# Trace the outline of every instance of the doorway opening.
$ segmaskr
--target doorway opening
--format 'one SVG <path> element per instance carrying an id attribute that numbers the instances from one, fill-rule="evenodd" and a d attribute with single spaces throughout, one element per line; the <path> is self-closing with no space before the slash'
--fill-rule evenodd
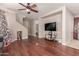
<path id="1" fill-rule="evenodd" d="M 37 38 L 39 38 L 39 24 L 36 24 L 36 33 L 35 33 Z"/>

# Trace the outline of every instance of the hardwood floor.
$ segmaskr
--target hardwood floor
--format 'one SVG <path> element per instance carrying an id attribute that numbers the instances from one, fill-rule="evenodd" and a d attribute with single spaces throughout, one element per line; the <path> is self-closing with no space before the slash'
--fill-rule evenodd
<path id="1" fill-rule="evenodd" d="M 28 40 L 26 39 L 21 42 L 17 42 L 17 41 L 14 42 L 9 46 L 4 49 L 4 53 L 8 53 L 5 55 L 12 56 L 71 56 L 69 55 L 73 56 L 77 56 L 78 55 L 79 57 L 79 50 L 65 46 L 60 44 L 60 43 L 52 41 L 44 40 L 46 39 L 41 39 L 29 38 Z"/>

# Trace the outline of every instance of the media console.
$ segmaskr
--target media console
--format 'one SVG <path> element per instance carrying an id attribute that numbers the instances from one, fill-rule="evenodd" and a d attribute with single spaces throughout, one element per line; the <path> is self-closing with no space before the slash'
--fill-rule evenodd
<path id="1" fill-rule="evenodd" d="M 49 34 L 45 34 L 45 39 L 50 40 L 56 40 L 56 35 L 57 37 L 56 32 L 54 32 L 50 31 L 50 32 L 47 33 Z"/>

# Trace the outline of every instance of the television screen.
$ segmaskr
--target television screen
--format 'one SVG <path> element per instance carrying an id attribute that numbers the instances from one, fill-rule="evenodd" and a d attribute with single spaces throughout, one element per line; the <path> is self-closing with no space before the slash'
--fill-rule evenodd
<path id="1" fill-rule="evenodd" d="M 56 22 L 51 22 L 53 23 L 46 23 L 45 26 L 45 31 L 56 31 Z"/>

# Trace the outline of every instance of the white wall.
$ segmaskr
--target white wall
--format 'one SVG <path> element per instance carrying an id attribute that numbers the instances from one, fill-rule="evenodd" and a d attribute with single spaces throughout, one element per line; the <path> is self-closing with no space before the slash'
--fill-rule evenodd
<path id="1" fill-rule="evenodd" d="M 45 31 L 45 26 L 44 28 L 45 23 L 47 23 L 56 22 L 57 26 L 57 32 L 56 30 L 57 35 L 56 39 L 58 40 L 62 39 L 62 12 L 58 12 L 58 13 L 48 16 L 44 18 L 39 19 L 38 21 L 39 25 L 39 37 L 41 38 L 45 37 L 45 34 L 48 34 L 49 31 Z"/>
<path id="2" fill-rule="evenodd" d="M 16 21 L 16 14 L 12 12 L 6 12 L 5 14 L 8 25 L 8 26 L 11 30 L 13 34 L 13 41 L 17 39 L 17 31 L 22 31 L 23 35 L 22 34 L 23 39 L 27 39 L 28 37 L 28 32 L 27 28 L 26 28 L 20 24 Z"/>
<path id="3" fill-rule="evenodd" d="M 33 36 L 34 36 L 34 20 L 30 18 L 26 17 L 25 16 L 23 23 L 25 27 L 28 27 L 28 35 Z M 27 23 L 28 23 L 28 24 L 27 25 Z"/>
<path id="4" fill-rule="evenodd" d="M 36 36 L 36 32 L 37 32 L 37 30 L 36 30 L 36 24 L 39 24 L 40 22 L 39 20 L 41 20 L 39 19 L 39 20 L 36 20 L 34 21 L 34 26 L 33 26 L 34 27 L 33 30 L 35 31 L 33 32 L 34 36 Z M 40 33 L 38 28 L 38 31 Z M 39 26 L 39 25 L 38 26 Z M 38 27 L 39 28 L 39 27 Z"/>
<path id="5" fill-rule="evenodd" d="M 34 32 L 36 33 L 36 24 L 38 24 L 39 28 L 39 38 L 41 38 L 45 37 L 44 30 L 44 26 L 43 21 L 44 23 L 43 19 L 39 18 L 38 20 L 33 23 L 35 23 L 34 28 L 35 26 Z M 36 36 L 36 34 L 34 35 Z"/>
<path id="6" fill-rule="evenodd" d="M 57 22 L 57 38 L 60 42 L 60 39 L 62 44 L 66 44 L 66 42 L 72 40 L 73 36 L 73 32 L 72 34 L 73 30 L 73 26 L 74 20 L 73 21 L 74 18 L 70 11 L 64 6 L 64 7 L 58 9 L 54 11 L 48 13 L 43 16 L 41 17 L 43 18 L 39 18 L 39 20 L 35 22 L 38 23 L 39 23 L 39 36 L 40 38 L 45 37 L 45 33 L 49 33 L 45 31 L 44 30 L 44 24 L 50 22 Z M 59 14 L 59 12 L 60 12 L 60 13 Z"/>
<path id="7" fill-rule="evenodd" d="M 63 44 L 66 42 L 66 34 L 64 33 L 66 33 L 65 29 L 66 31 L 65 27 L 66 29 L 65 25 L 66 25 L 65 21 L 66 19 L 66 15 L 65 17 L 66 13 L 65 10 L 66 12 L 66 7 L 64 6 L 55 10 L 45 14 L 42 16 L 41 15 L 41 19 L 40 17 L 38 21 L 39 25 L 39 36 L 40 38 L 45 37 L 45 35 L 44 31 L 45 33 L 44 28 L 44 23 L 46 22 L 50 22 L 57 21 L 58 23 L 57 29 L 58 27 L 57 36 L 57 40 Z M 60 20 L 55 20 L 55 19 L 59 19 Z M 48 20 L 45 19 L 50 19 Z M 58 15 L 59 15 L 59 16 L 58 17 Z M 52 21 L 52 19 L 53 19 L 53 20 Z M 46 33 L 47 33 L 47 32 L 46 31 Z"/>
<path id="8" fill-rule="evenodd" d="M 67 9 L 66 10 L 66 45 L 73 48 L 78 49 L 79 49 L 79 41 L 78 40 L 74 40 L 73 38 L 73 34 L 74 22 L 74 17 L 71 12 Z"/>
<path id="9" fill-rule="evenodd" d="M 73 40 L 73 31 L 74 21 L 74 17 L 70 11 L 66 8 L 66 41 L 68 42 L 72 40 Z"/>

